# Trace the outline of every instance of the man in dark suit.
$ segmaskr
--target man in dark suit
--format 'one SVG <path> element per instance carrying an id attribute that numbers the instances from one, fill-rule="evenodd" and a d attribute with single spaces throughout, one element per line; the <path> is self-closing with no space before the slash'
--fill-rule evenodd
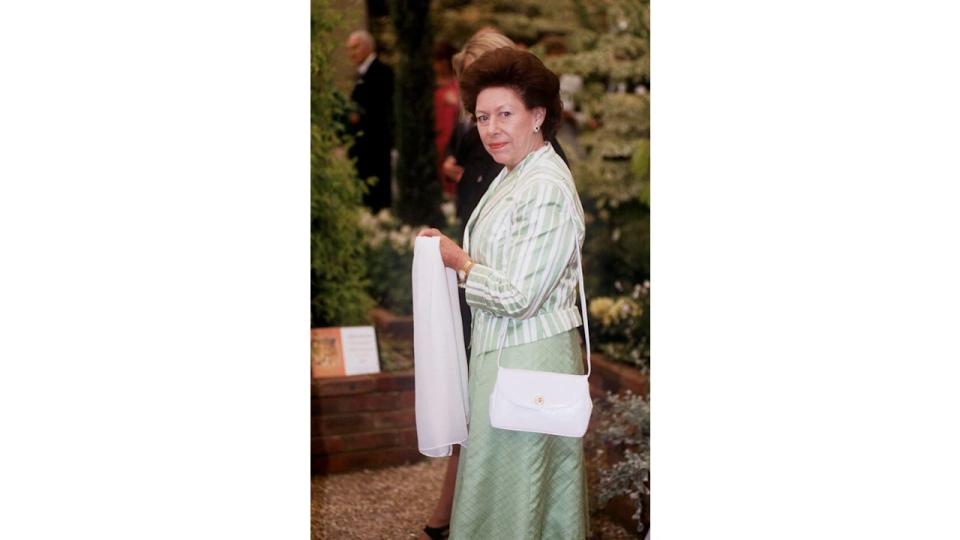
<path id="1" fill-rule="evenodd" d="M 351 33 L 346 44 L 348 55 L 357 68 L 357 79 L 351 97 L 358 110 L 349 116 L 350 132 L 355 138 L 349 155 L 356 159 L 358 173 L 361 179 L 376 177 L 376 182 L 364 197 L 364 202 L 374 213 L 391 205 L 391 149 L 393 145 L 393 109 L 394 77 L 393 70 L 376 57 L 373 37 L 367 32 L 362 30 Z"/>

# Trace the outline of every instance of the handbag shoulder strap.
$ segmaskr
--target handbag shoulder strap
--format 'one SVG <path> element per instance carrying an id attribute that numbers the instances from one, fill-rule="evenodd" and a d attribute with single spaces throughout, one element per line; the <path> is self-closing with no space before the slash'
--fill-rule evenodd
<path id="1" fill-rule="evenodd" d="M 582 323 L 584 331 L 588 369 L 586 375 L 588 378 L 592 371 L 591 356 L 591 350 L 586 306 L 587 304 L 585 293 L 580 249 L 576 233 L 573 236 L 574 240 L 574 250 L 576 254 L 578 274 L 578 281 L 582 318 Z M 498 350 L 497 365 L 499 370 L 500 363 L 509 325 L 509 320 L 504 326 Z M 569 196 L 564 192 L 567 198 L 567 203 L 572 203 Z M 575 209 L 576 205 L 570 204 L 571 209 Z"/>

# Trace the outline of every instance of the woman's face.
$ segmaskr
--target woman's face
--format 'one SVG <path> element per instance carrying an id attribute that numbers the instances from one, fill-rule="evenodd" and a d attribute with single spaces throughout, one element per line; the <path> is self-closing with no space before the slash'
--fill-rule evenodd
<path id="1" fill-rule="evenodd" d="M 542 145 L 543 141 L 541 132 L 534 130 L 542 124 L 545 113 L 543 106 L 528 110 L 517 92 L 508 87 L 491 87 L 483 90 L 477 95 L 476 110 L 477 128 L 485 148 L 495 161 L 511 168 L 517 165 L 528 153 Z"/>

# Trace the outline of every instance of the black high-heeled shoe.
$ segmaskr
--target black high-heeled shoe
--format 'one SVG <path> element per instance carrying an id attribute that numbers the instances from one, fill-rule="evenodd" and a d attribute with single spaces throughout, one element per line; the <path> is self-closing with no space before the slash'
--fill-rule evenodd
<path id="1" fill-rule="evenodd" d="M 441 527 L 435 527 L 425 526 L 423 530 L 425 534 L 431 538 L 431 540 L 444 540 L 448 538 L 449 534 L 449 524 Z"/>

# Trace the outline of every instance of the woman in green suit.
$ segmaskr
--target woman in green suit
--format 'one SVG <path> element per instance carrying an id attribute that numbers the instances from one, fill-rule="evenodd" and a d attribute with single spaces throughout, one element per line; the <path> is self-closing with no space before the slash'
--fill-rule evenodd
<path id="1" fill-rule="evenodd" d="M 495 429 L 490 426 L 487 402 L 497 375 L 497 354 L 502 346 L 502 366 L 581 374 L 583 367 L 577 327 L 583 324 L 575 302 L 578 274 L 575 250 L 582 247 L 584 235 L 583 212 L 570 171 L 548 141 L 560 124 L 562 111 L 558 78 L 531 53 L 502 47 L 477 59 L 461 76 L 461 95 L 465 108 L 473 113 L 484 147 L 503 168 L 472 213 L 466 227 L 463 249 L 434 229 L 423 231 L 423 235 L 440 237 L 440 250 L 445 266 L 456 269 L 473 314 L 472 347 L 469 378 L 470 415 L 468 440 L 460 455 L 450 538 L 583 539 L 587 533 L 586 475 L 581 439 Z"/>

